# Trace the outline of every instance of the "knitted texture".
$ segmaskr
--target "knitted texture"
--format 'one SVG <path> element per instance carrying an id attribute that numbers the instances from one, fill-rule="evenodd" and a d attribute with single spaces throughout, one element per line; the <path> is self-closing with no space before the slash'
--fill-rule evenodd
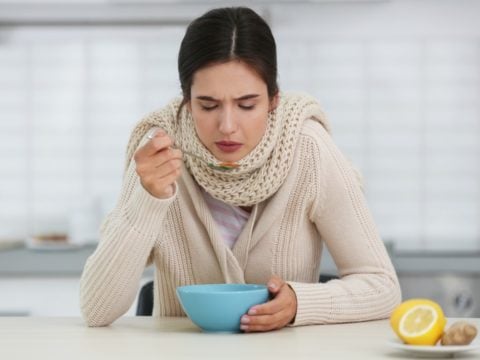
<path id="1" fill-rule="evenodd" d="M 329 126 L 324 114 L 316 100 L 310 96 L 303 94 L 280 94 L 280 99 L 277 108 L 269 113 L 266 131 L 258 145 L 245 157 L 238 162 L 240 166 L 232 170 L 226 171 L 212 169 L 206 164 L 219 162 L 201 142 L 197 135 L 192 117 L 189 111 L 183 106 L 178 120 L 176 116 L 182 99 L 176 99 L 160 111 L 152 113 L 140 122 L 135 128 L 129 142 L 127 154 L 127 162 L 130 160 L 141 139 L 151 127 L 160 127 L 173 137 L 176 144 L 187 152 L 194 153 L 206 161 L 185 155 L 184 160 L 187 168 L 198 184 L 214 197 L 229 204 L 239 206 L 252 206 L 272 196 L 283 183 L 293 162 L 295 149 L 300 131 L 305 120 L 310 119 L 318 121 L 328 130 Z"/>
<path id="2" fill-rule="evenodd" d="M 297 311 L 294 325 L 342 323 L 387 318 L 400 300 L 400 289 L 395 272 L 369 211 L 355 171 L 333 142 L 325 128 L 316 121 L 307 120 L 300 131 L 294 151 L 294 160 L 283 183 L 277 192 L 264 201 L 254 205 L 250 216 L 232 249 L 226 246 L 197 182 L 185 168 L 177 181 L 174 195 L 167 199 L 158 199 L 150 195 L 141 185 L 133 160 L 129 162 L 118 203 L 102 224 L 100 241 L 96 250 L 87 260 L 80 284 L 80 301 L 82 313 L 88 326 L 101 326 L 110 324 L 127 311 L 135 300 L 146 264 L 153 263 L 155 268 L 154 305 L 153 316 L 185 316 L 176 294 L 176 287 L 184 285 L 214 283 L 250 283 L 265 284 L 273 274 L 287 281 L 294 291 L 297 299 Z M 318 284 L 323 246 L 328 249 L 336 265 L 340 279 Z M 145 135 L 137 146 L 145 144 L 148 139 Z"/>

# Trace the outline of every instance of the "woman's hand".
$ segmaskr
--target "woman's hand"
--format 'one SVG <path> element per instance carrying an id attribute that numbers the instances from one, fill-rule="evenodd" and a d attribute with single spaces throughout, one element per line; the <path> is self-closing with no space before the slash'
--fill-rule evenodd
<path id="1" fill-rule="evenodd" d="M 277 276 L 270 277 L 267 287 L 273 298 L 271 301 L 260 305 L 256 305 L 249 309 L 248 313 L 241 318 L 241 330 L 248 332 L 253 332 L 268 331 L 282 328 L 292 322 L 296 315 L 297 307 L 297 301 L 295 292 L 290 287 L 287 283 Z"/>
<path id="2" fill-rule="evenodd" d="M 182 154 L 180 150 L 170 148 L 173 144 L 172 139 L 163 130 L 159 129 L 145 145 L 138 149 L 134 155 L 134 159 L 136 164 L 136 171 L 139 176 L 142 185 L 152 196 L 162 199 L 172 196 L 174 192 L 174 183 L 181 173 L 182 158 Z"/>

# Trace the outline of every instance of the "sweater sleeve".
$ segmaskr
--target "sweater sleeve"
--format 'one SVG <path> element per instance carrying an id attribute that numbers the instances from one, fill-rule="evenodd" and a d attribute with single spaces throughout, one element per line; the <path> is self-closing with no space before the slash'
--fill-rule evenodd
<path id="1" fill-rule="evenodd" d="M 135 169 L 135 162 L 131 160 L 124 177 L 120 198 L 117 205 L 104 221 L 100 230 L 100 241 L 95 251 L 86 262 L 80 282 L 80 305 L 82 314 L 88 326 L 105 326 L 110 324 L 127 311 L 135 299 L 142 275 L 155 242 L 161 232 L 162 224 L 170 204 L 174 201 L 177 192 L 175 187 L 175 194 L 167 199 L 159 199 L 152 196 L 143 188 Z M 143 139 L 141 146 L 147 139 Z"/>
<path id="2" fill-rule="evenodd" d="M 400 288 L 396 274 L 388 254 L 376 228 L 362 191 L 358 175 L 351 165 L 339 150 L 323 127 L 316 125 L 311 135 L 318 148 L 316 169 L 317 187 L 317 198 L 311 216 L 338 269 L 339 279 L 323 284 L 288 282 L 297 295 L 297 314 L 293 325 L 321 324 L 353 322 L 380 319 L 389 317 L 393 309 L 401 300 Z"/>

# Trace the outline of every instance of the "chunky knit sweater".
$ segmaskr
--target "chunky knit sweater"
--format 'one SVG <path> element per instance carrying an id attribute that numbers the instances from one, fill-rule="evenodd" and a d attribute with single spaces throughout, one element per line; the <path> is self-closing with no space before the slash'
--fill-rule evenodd
<path id="1" fill-rule="evenodd" d="M 185 316 L 174 292 L 177 286 L 207 283 L 265 283 L 274 273 L 289 282 L 297 297 L 297 313 L 293 325 L 321 324 L 351 322 L 386 318 L 401 299 L 399 284 L 394 270 L 367 206 L 359 181 L 352 167 L 333 142 L 327 131 L 317 122 L 309 120 L 304 123 L 295 151 L 295 160 L 284 183 L 274 195 L 254 206 L 250 217 L 232 250 L 225 245 L 198 185 L 185 168 L 176 184 L 175 194 L 169 199 L 155 199 L 141 185 L 132 160 L 126 171 L 121 195 L 116 207 L 102 224 L 100 244 L 87 261 L 81 280 L 81 310 L 88 326 L 102 326 L 110 324 L 127 311 L 135 300 L 145 266 L 153 262 L 155 268 L 153 316 Z M 338 269 L 340 279 L 318 284 L 323 245 L 327 247 Z"/>

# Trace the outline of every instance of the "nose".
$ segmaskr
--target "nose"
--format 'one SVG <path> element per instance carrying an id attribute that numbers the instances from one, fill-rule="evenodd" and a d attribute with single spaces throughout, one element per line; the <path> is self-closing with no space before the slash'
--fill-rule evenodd
<path id="1" fill-rule="evenodd" d="M 225 135 L 229 135 L 233 133 L 237 130 L 237 123 L 235 119 L 234 113 L 231 107 L 226 106 L 220 114 L 219 125 L 219 131 Z"/>

